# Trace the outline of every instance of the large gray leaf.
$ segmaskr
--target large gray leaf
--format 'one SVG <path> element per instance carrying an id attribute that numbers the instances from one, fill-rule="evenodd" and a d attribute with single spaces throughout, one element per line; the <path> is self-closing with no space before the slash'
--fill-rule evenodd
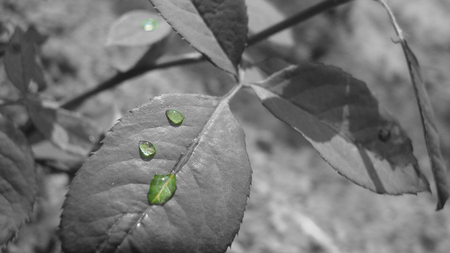
<path id="1" fill-rule="evenodd" d="M 251 181 L 251 170 L 245 147 L 244 133 L 240 125 L 230 111 L 226 100 L 220 98 L 200 95 L 174 94 L 156 97 L 149 102 L 133 110 L 111 129 L 107 134 L 99 151 L 89 158 L 71 184 L 62 216 L 61 233 L 63 248 L 66 253 L 80 252 L 224 252 L 231 243 L 237 232 L 242 220 Z M 147 198 L 150 182 L 155 174 L 168 174 L 176 167 L 182 167 L 177 174 L 177 188 L 173 197 L 162 205 L 150 205 Z M 140 158 L 138 144 L 140 140 L 150 141 L 158 150 L 151 160 Z M 172 126 L 164 114 L 167 109 L 175 109 L 183 113 L 185 118 L 181 126 Z"/>
<path id="2" fill-rule="evenodd" d="M 20 227 L 26 220 L 33 207 L 37 192 L 37 186 L 36 173 L 34 165 L 34 160 L 29 146 L 24 135 L 10 122 L 0 115 L 0 228 L 0 247 L 11 240 L 18 231 Z"/>
<path id="3" fill-rule="evenodd" d="M 236 76 L 237 78 L 237 66 L 239 63 L 247 41 L 248 23 L 248 19 L 244 0 L 212 0 L 208 1 L 196 0 L 149 0 L 173 28 L 197 50 L 208 58 L 207 59 L 219 68 Z"/>
<path id="4" fill-rule="evenodd" d="M 348 74 L 336 68 L 319 64 L 305 64 L 297 66 L 292 66 L 278 72 L 259 84 L 252 87 L 265 105 L 276 117 L 290 125 L 302 134 L 334 169 L 357 184 L 376 192 L 392 194 L 413 193 L 429 190 L 429 183 L 419 169 L 415 158 L 412 152 L 412 145 L 410 140 L 402 129 L 397 120 L 383 109 L 364 83 L 352 77 Z"/>

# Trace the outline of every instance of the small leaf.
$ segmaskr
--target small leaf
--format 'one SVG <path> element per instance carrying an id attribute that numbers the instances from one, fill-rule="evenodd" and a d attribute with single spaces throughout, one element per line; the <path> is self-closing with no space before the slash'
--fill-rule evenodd
<path id="1" fill-rule="evenodd" d="M 18 27 L 17 27 L 11 39 L 5 54 L 5 69 L 8 76 L 12 83 L 20 90 L 25 93 L 27 92 L 31 78 L 34 72 L 35 64 L 35 47 L 32 41 L 25 38 L 24 32 Z"/>
<path id="2" fill-rule="evenodd" d="M 183 121 L 184 120 L 184 116 L 181 112 L 171 109 L 173 110 L 167 110 L 166 113 L 167 118 L 171 121 L 170 122 L 176 125 L 180 125 Z"/>
<path id="3" fill-rule="evenodd" d="M 175 191 L 176 187 L 176 176 L 173 174 L 169 174 L 167 175 L 155 175 L 151 182 L 148 195 L 148 199 L 151 204 L 163 204 L 169 200 L 173 195 Z"/>
<path id="4" fill-rule="evenodd" d="M 101 133 L 97 126 L 96 126 L 88 119 L 77 113 L 58 108 L 56 106 L 30 98 L 26 102 L 27 108 L 31 118 L 37 129 L 41 132 L 51 141 L 57 146 L 63 150 L 81 156 L 87 156 L 97 141 Z"/>
<path id="5" fill-rule="evenodd" d="M 403 38 L 403 33 L 388 5 L 383 0 L 377 0 L 387 11 L 397 34 L 405 55 L 409 70 L 411 80 L 413 85 L 420 114 L 429 157 L 433 176 L 435 180 L 438 197 L 438 201 L 436 210 L 442 210 L 446 201 L 449 197 L 449 184 L 447 174 L 447 170 L 441 154 L 439 135 L 434 116 L 434 112 L 426 91 L 418 60 L 408 45 L 407 41 Z"/>
<path id="6" fill-rule="evenodd" d="M 10 122 L 0 115 L 0 222 L 1 226 L 0 235 L 0 248 L 13 239 L 22 225 L 27 219 L 33 208 L 37 193 L 37 182 L 36 173 L 34 165 L 34 160 L 29 146 L 24 135 Z"/>
<path id="7" fill-rule="evenodd" d="M 239 0 L 207 1 L 197 0 L 149 0 L 173 28 L 197 50 L 204 55 L 212 63 L 219 68 L 227 72 L 233 74 L 237 79 L 237 67 L 239 63 L 246 44 L 248 28 L 248 18 L 246 12 L 245 1 Z"/>
<path id="8" fill-rule="evenodd" d="M 238 231 L 243 217 L 251 180 L 251 169 L 245 147 L 245 138 L 242 128 L 230 110 L 227 101 L 217 97 L 187 94 L 169 94 L 156 97 L 127 114 L 106 134 L 102 147 L 89 158 L 72 181 L 64 206 L 61 222 L 61 236 L 63 252 L 70 253 L 116 252 L 114 251 L 139 253 L 150 252 L 225 252 Z M 176 191 L 170 200 L 162 205 L 151 205 L 148 198 L 149 184 L 156 175 L 169 175 L 176 174 Z M 142 159 L 136 149 L 137 143 L 141 140 L 149 140 L 159 150 L 151 160 Z M 177 128 L 170 125 L 165 113 L 168 108 L 175 108 L 185 115 L 184 123 Z"/>
<path id="9" fill-rule="evenodd" d="M 355 183 L 375 192 L 392 194 L 413 193 L 429 190 L 429 184 L 425 177 L 420 171 L 412 151 L 412 144 L 397 121 L 383 109 L 364 83 L 354 78 L 337 68 L 318 64 L 305 64 L 297 66 L 292 66 L 278 72 L 259 84 L 252 87 L 265 105 L 276 117 L 285 122 L 298 131 L 306 138 L 329 164 L 340 173 Z M 381 130 L 382 139 L 378 138 Z"/>
<path id="10" fill-rule="evenodd" d="M 135 11 L 131 11 L 123 15 L 111 26 L 107 40 L 107 45 L 137 46 L 142 45 L 150 45 L 159 41 L 167 36 L 171 30 L 169 25 L 158 14 L 143 10 L 137 10 Z M 153 27 L 150 31 L 148 26 L 149 20 L 152 20 Z"/>
<path id="11" fill-rule="evenodd" d="M 146 158 L 152 158 L 156 153 L 156 147 L 151 143 L 147 141 L 140 141 L 139 144 L 139 150 L 141 157 Z"/>

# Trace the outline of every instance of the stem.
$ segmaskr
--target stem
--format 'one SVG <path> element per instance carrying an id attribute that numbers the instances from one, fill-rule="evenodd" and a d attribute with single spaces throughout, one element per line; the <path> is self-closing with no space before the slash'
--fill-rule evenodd
<path id="1" fill-rule="evenodd" d="M 99 93 L 104 90 L 112 88 L 116 86 L 124 81 L 134 78 L 143 74 L 149 71 L 181 65 L 191 63 L 201 62 L 205 58 L 201 55 L 196 53 L 194 54 L 187 54 L 174 60 L 170 60 L 162 63 L 145 68 L 133 68 L 125 72 L 119 72 L 114 76 L 95 87 L 91 88 L 76 96 L 61 103 L 59 107 L 66 109 L 72 109 L 88 98 Z"/>
<path id="2" fill-rule="evenodd" d="M 250 38 L 247 43 L 247 46 L 251 46 L 281 31 L 290 27 L 306 20 L 314 16 L 330 9 L 351 1 L 353 0 L 327 0 L 308 8 L 302 12 L 298 13 L 293 16 L 274 25 L 256 34 Z"/>
<path id="3" fill-rule="evenodd" d="M 207 59 L 203 56 L 197 53 L 194 57 L 191 53 L 174 60 L 170 60 L 162 63 L 145 68 L 135 69 L 131 69 L 125 72 L 118 73 L 114 76 L 95 87 L 87 90 L 80 94 L 61 103 L 61 107 L 67 109 L 72 109 L 88 98 L 101 92 L 114 87 L 126 80 L 131 79 L 152 70 L 165 68 L 187 64 L 200 62 Z M 252 36 L 248 39 L 247 46 L 251 46 L 281 31 L 308 19 L 320 13 L 351 1 L 353 0 L 326 0 L 309 8 L 256 34 Z"/>

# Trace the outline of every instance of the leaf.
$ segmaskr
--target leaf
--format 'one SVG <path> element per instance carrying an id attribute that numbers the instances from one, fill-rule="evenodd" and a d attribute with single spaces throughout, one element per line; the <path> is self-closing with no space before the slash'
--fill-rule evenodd
<path id="1" fill-rule="evenodd" d="M 278 72 L 259 84 L 252 86 L 264 105 L 277 117 L 301 133 L 330 165 L 341 174 L 357 184 L 375 192 L 391 194 L 414 193 L 429 190 L 429 185 L 425 177 L 419 170 L 416 159 L 413 155 L 411 142 L 395 119 L 383 109 L 364 83 L 354 78 L 337 68 L 318 64 L 305 64 L 292 66 Z"/>
<path id="2" fill-rule="evenodd" d="M 127 71 L 131 69 L 135 69 L 148 68 L 155 65 L 155 61 L 165 54 L 169 50 L 171 41 L 176 34 L 170 34 L 162 39 L 150 45 L 138 46 L 108 46 L 108 50 L 111 62 L 114 67 L 123 72 Z"/>
<path id="3" fill-rule="evenodd" d="M 17 27 L 11 39 L 5 54 L 5 69 L 8 76 L 12 83 L 20 90 L 25 93 L 27 92 L 31 78 L 34 72 L 35 64 L 35 47 L 32 41 L 25 38 L 25 34 L 21 29 Z"/>
<path id="4" fill-rule="evenodd" d="M 110 28 L 107 40 L 107 45 L 135 46 L 150 45 L 159 41 L 167 36 L 171 30 L 169 26 L 159 14 L 143 10 L 134 10 L 136 11 L 131 11 L 121 16 Z M 145 31 L 143 27 L 143 22 L 148 19 L 153 19 L 157 24 L 157 28 L 151 31 Z"/>
<path id="5" fill-rule="evenodd" d="M 387 11 L 396 32 L 399 37 L 399 41 L 403 49 L 407 62 L 411 80 L 413 85 L 420 114 L 427 148 L 431 166 L 436 185 L 438 200 L 436 210 L 442 210 L 446 201 L 449 197 L 449 185 L 447 175 L 447 170 L 441 154 L 439 135 L 435 120 L 433 109 L 428 97 L 424 82 L 421 74 L 421 70 L 417 59 L 413 52 L 408 45 L 407 41 L 403 38 L 403 33 L 388 5 L 383 1 L 377 0 Z"/>
<path id="6" fill-rule="evenodd" d="M 436 210 L 442 210 L 446 201 L 449 197 L 449 185 L 447 175 L 447 170 L 442 157 L 440 149 L 438 128 L 435 123 L 434 113 L 427 94 L 421 74 L 419 64 L 416 57 L 408 46 L 406 41 L 404 39 L 401 43 L 406 57 L 418 105 L 425 137 L 427 149 L 430 159 L 431 166 L 436 184 L 438 199 Z"/>
<path id="7" fill-rule="evenodd" d="M 26 101 L 27 105 L 27 109 L 33 122 L 38 130 L 43 133 L 45 137 L 52 141 L 57 146 L 63 150 L 80 156 L 87 156 L 97 141 L 101 133 L 98 127 L 80 114 L 59 108 L 46 102 L 42 102 L 31 98 Z"/>
<path id="8" fill-rule="evenodd" d="M 20 227 L 27 219 L 32 210 L 37 194 L 37 184 L 36 173 L 30 147 L 29 146 L 24 135 L 10 122 L 0 115 L 0 209 L 0 222 L 1 226 L 0 237 L 0 248 L 13 239 L 18 232 Z"/>
<path id="9" fill-rule="evenodd" d="M 251 181 L 251 170 L 245 147 L 245 138 L 242 128 L 230 111 L 226 100 L 216 97 L 200 95 L 170 94 L 153 98 L 150 102 L 133 110 L 128 114 L 107 133 L 101 148 L 89 158 L 72 182 L 64 207 L 61 224 L 61 237 L 64 252 L 114 252 L 119 249 L 123 252 L 225 252 L 235 236 L 242 220 Z M 172 198 L 162 205 L 151 205 L 147 198 L 150 182 L 156 174 L 165 175 L 170 173 L 177 174 L 177 189 Z M 151 160 L 141 158 L 138 149 L 139 140 L 148 140 L 156 147 L 157 152 Z M 175 109 L 183 113 L 185 118 L 181 126 L 172 126 L 164 113 L 169 109 Z"/>
<path id="10" fill-rule="evenodd" d="M 233 74 L 237 79 L 237 66 L 239 63 L 246 44 L 248 28 L 248 18 L 246 12 L 245 1 L 239 0 L 205 1 L 199 0 L 149 0 L 172 27 L 198 51 L 207 57 L 207 59 L 217 67 L 227 72 Z"/>
<path id="11" fill-rule="evenodd" d="M 151 204 L 162 204 L 168 201 L 173 195 L 175 191 L 176 187 L 176 176 L 173 174 L 170 174 L 166 175 L 155 175 L 150 184 L 149 192 L 148 195 L 148 199 Z"/>

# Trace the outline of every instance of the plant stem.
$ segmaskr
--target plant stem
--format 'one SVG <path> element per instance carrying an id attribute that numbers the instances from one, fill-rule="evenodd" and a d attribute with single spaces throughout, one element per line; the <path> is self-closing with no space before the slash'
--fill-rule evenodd
<path id="1" fill-rule="evenodd" d="M 199 54 L 194 56 L 190 55 L 184 55 L 174 60 L 170 60 L 162 63 L 145 68 L 134 69 L 134 68 L 127 71 L 118 73 L 114 76 L 95 87 L 87 90 L 80 94 L 61 103 L 60 107 L 67 109 L 73 109 L 86 99 L 103 91 L 114 87 L 126 80 L 131 79 L 152 70 L 165 68 L 204 61 L 206 58 Z M 260 32 L 249 38 L 248 41 L 247 46 L 251 46 L 281 31 L 308 19 L 320 13 L 328 10 L 351 1 L 353 0 L 326 0 L 309 8 Z"/>
<path id="2" fill-rule="evenodd" d="M 306 20 L 314 16 L 330 9 L 354 0 L 327 0 L 313 6 L 303 11 L 298 13 L 293 16 L 282 21 L 256 34 L 248 39 L 247 46 L 251 46 L 281 31 L 290 27 Z"/>

